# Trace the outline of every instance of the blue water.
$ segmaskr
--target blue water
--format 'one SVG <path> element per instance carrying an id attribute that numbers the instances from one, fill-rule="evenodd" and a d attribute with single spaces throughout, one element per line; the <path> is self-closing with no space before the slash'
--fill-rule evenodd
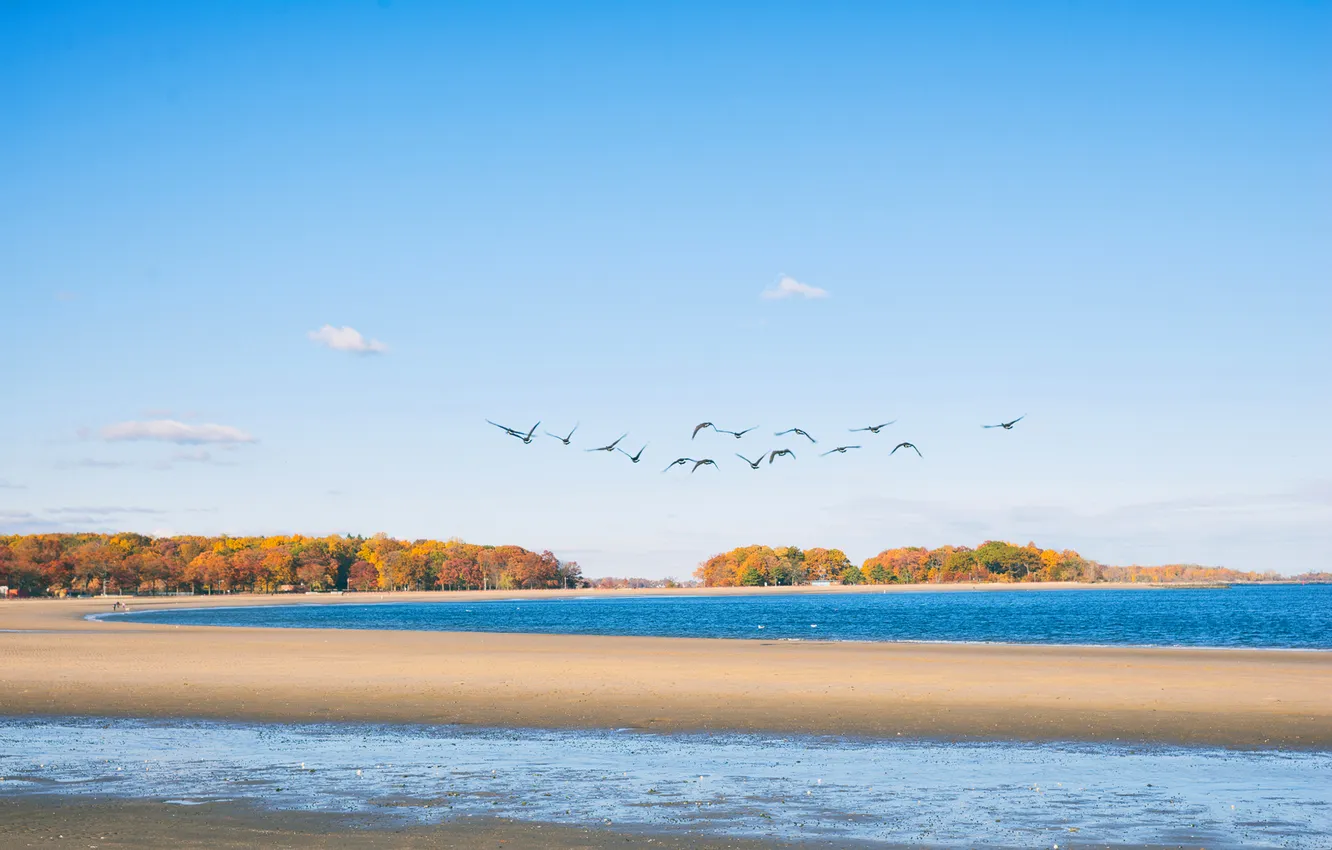
<path id="1" fill-rule="evenodd" d="M 1332 753 L 1255 752 L 1111 744 L 954 744 L 909 740 L 858 740 L 766 735 L 662 735 L 630 732 L 312 724 L 249 725 L 210 722 L 0 718 L 0 796 L 44 794 L 151 799 L 196 805 L 235 799 L 275 809 L 356 813 L 388 826 L 490 816 L 632 830 L 684 830 L 705 835 L 751 835 L 829 843 L 860 841 L 935 847 L 1031 848 L 1148 845 L 1196 848 L 1327 848 L 1332 829 Z"/>
<path id="2" fill-rule="evenodd" d="M 154 611 L 111 616 L 135 621 L 189 625 L 501 632 L 722 638 L 875 641 L 921 641 L 1255 648 L 1332 649 L 1332 585 L 1293 585 L 1289 586 L 1241 586 L 1227 589 L 1016 591 L 968 591 L 840 594 L 591 598 L 533 600 L 497 593 L 495 599 L 391 604 L 294 605 Z"/>

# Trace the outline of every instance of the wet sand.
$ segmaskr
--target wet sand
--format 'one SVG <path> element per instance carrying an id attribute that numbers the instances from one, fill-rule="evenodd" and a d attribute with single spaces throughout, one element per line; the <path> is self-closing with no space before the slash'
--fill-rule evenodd
<path id="1" fill-rule="evenodd" d="M 153 801 L 87 800 L 64 797 L 0 798 L 0 845 L 9 848 L 37 847 L 58 850 L 137 848 L 216 848 L 228 850 L 261 846 L 278 850 L 310 850 L 334 846 L 340 850 L 415 850 L 504 848 L 508 850 L 605 850 L 609 848 L 652 848 L 656 850 L 850 850 L 861 848 L 900 850 L 908 845 L 848 841 L 842 838 L 797 842 L 770 839 L 707 836 L 686 832 L 620 832 L 611 827 L 587 828 L 496 819 L 405 827 L 388 825 L 373 818 L 285 811 L 273 812 L 241 804 L 219 803 L 196 807 L 181 807 Z M 1059 846 L 1077 850 L 1164 850 L 1164 846 L 1081 842 L 1075 840 Z"/>
<path id="2" fill-rule="evenodd" d="M 809 643 L 698 639 L 188 627 L 83 620 L 85 614 L 110 610 L 109 600 L 0 602 L 0 631 L 0 652 L 0 714 L 93 715 L 299 721 L 348 721 L 677 730 L 773 731 L 818 734 L 1045 740 L 1118 740 L 1249 747 L 1330 748 L 1332 739 L 1332 652 L 910 644 Z M 130 600 L 136 611 L 159 605 L 316 604 L 374 601 L 378 594 L 312 598 L 245 597 Z M 449 594 L 448 601 L 464 601 L 470 594 Z"/>
<path id="3" fill-rule="evenodd" d="M 844 841 L 794 844 L 785 842 L 666 833 L 641 834 L 497 819 L 405 827 L 386 824 L 373 818 L 287 811 L 275 812 L 225 802 L 187 808 L 155 801 L 77 800 L 64 797 L 0 798 L 0 845 L 9 848 L 35 847 L 73 850 L 127 848 L 286 848 L 290 850 L 336 847 L 340 850 L 411 850 L 505 848 L 512 850 L 600 850 L 604 848 L 657 848 L 661 850 L 747 850 L 868 846 Z"/>

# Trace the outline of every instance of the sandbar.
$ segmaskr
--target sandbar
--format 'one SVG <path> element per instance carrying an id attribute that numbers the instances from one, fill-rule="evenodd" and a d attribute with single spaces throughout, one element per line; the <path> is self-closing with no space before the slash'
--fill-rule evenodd
<path id="1" fill-rule="evenodd" d="M 898 643 L 842 643 L 478 633 L 195 627 L 85 620 L 85 614 L 110 610 L 109 599 L 0 602 L 0 670 L 0 715 L 56 715 L 170 717 L 299 722 L 340 721 L 564 728 L 628 728 L 663 731 L 733 731 L 886 737 L 1153 742 L 1208 746 L 1319 749 L 1332 748 L 1332 652 Z M 376 601 L 377 593 L 335 597 L 242 597 L 130 600 L 136 610 L 159 605 L 318 604 Z M 393 594 L 388 601 L 465 600 L 468 594 Z"/>

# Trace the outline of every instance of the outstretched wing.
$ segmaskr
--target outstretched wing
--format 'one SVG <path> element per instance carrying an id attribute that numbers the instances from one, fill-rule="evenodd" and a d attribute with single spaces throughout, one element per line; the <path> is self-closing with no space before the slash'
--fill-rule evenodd
<path id="1" fill-rule="evenodd" d="M 848 429 L 849 432 L 858 432 L 869 431 L 873 429 L 873 425 L 869 427 Z"/>
<path id="2" fill-rule="evenodd" d="M 695 437 L 699 431 L 705 428 L 711 427 L 715 430 L 715 425 L 710 422 L 704 422 L 697 425 L 693 431 L 691 436 L 691 440 Z"/>
<path id="3" fill-rule="evenodd" d="M 923 455 L 922 455 L 917 447 L 913 445 L 909 446 L 918 454 L 918 456 L 923 458 Z"/>
<path id="4" fill-rule="evenodd" d="M 1006 424 L 1007 427 L 1011 427 L 1016 424 L 1020 421 L 1025 418 L 1025 414 L 1019 417 L 1018 418 L 1007 423 Z"/>
<path id="5" fill-rule="evenodd" d="M 517 436 L 521 436 L 521 432 L 518 432 L 506 426 L 504 426 L 487 419 L 486 421 L 489 423 L 511 435 Z"/>
<path id="6" fill-rule="evenodd" d="M 525 436 L 525 439 L 530 440 L 532 436 L 541 423 L 538 420 L 530 430 Z"/>
<path id="7" fill-rule="evenodd" d="M 876 426 L 874 426 L 874 430 L 880 429 L 888 426 L 894 424 L 898 420 L 891 420 L 893 421 L 886 422 Z"/>
<path id="8" fill-rule="evenodd" d="M 818 443 L 811 435 L 804 431 L 800 429 L 794 429 L 797 434 L 804 436 L 809 439 L 811 443 Z"/>
<path id="9" fill-rule="evenodd" d="M 1006 427 L 1002 422 L 1001 424 L 991 425 L 985 425 L 981 427 L 988 429 L 999 428 Z"/>
<path id="10" fill-rule="evenodd" d="M 740 437 L 749 432 L 755 430 L 755 427 L 751 427 L 738 432 L 731 432 L 735 437 Z"/>
<path id="11" fill-rule="evenodd" d="M 608 451 L 612 450 L 617 447 L 619 442 L 623 440 L 627 436 L 627 432 L 623 434 L 609 445 L 606 450 Z"/>

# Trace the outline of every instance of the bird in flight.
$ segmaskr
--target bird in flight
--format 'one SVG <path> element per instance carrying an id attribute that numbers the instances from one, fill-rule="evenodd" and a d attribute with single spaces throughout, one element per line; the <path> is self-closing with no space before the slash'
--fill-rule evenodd
<path id="1" fill-rule="evenodd" d="M 768 462 L 770 465 L 777 456 L 791 456 L 794 460 L 796 457 L 795 453 L 789 449 L 772 450 L 768 458 Z"/>
<path id="2" fill-rule="evenodd" d="M 504 431 L 508 434 L 521 440 L 526 444 L 531 444 L 533 435 L 540 422 L 536 423 L 528 433 L 524 433 L 499 424 L 487 419 L 487 422 Z"/>
<path id="3" fill-rule="evenodd" d="M 739 432 L 722 429 L 717 429 L 714 425 L 714 430 L 720 433 L 733 435 L 736 439 L 740 439 L 745 434 L 756 429 L 752 427 Z"/>
<path id="4" fill-rule="evenodd" d="M 1015 424 L 1025 418 L 1025 414 L 1016 419 L 1008 422 L 1002 422 L 996 425 L 986 425 L 982 427 L 988 429 L 993 428 L 1002 428 L 1006 430 L 1011 430 Z"/>
<path id="5" fill-rule="evenodd" d="M 890 455 L 895 453 L 898 449 L 905 448 L 909 448 L 915 451 L 919 456 L 923 457 L 917 447 L 913 444 L 909 442 L 903 442 L 895 446 Z"/>
<path id="6" fill-rule="evenodd" d="M 775 433 L 776 436 L 781 436 L 793 433 L 805 437 L 810 440 L 811 443 L 816 443 L 817 441 L 805 431 L 799 428 L 792 428 L 787 430 Z"/>
<path id="7" fill-rule="evenodd" d="M 826 456 L 835 453 L 844 453 L 850 449 L 859 449 L 860 445 L 850 445 L 848 446 L 840 446 L 830 450 L 821 454 L 821 456 Z"/>
<path id="8" fill-rule="evenodd" d="M 857 428 L 849 429 L 850 432 L 863 432 L 867 431 L 874 434 L 878 434 L 881 429 L 895 423 L 898 420 L 894 420 L 878 425 L 873 425 L 861 428 Z"/>
<path id="9" fill-rule="evenodd" d="M 566 437 L 561 437 L 548 431 L 543 432 L 548 435 L 562 442 L 566 446 L 570 445 L 571 438 L 578 428 L 578 422 Z"/>
<path id="10" fill-rule="evenodd" d="M 602 447 L 587 449 L 584 451 L 593 452 L 598 451 L 613 452 L 617 447 L 619 442 L 627 436 L 626 432 L 610 444 Z"/>
<path id="11" fill-rule="evenodd" d="M 647 445 L 646 443 L 636 454 L 631 455 L 623 449 L 619 449 L 617 450 L 626 455 L 634 464 L 638 464 Z"/>
<path id="12" fill-rule="evenodd" d="M 705 428 L 712 428 L 716 431 L 716 428 L 714 424 L 710 422 L 704 422 L 699 424 L 695 427 L 691 436 L 691 440 L 695 437 L 699 431 Z"/>
<path id="13" fill-rule="evenodd" d="M 694 459 L 686 457 L 681 457 L 671 462 L 662 472 L 665 472 L 676 466 L 683 465 L 695 462 Z"/>
<path id="14" fill-rule="evenodd" d="M 740 458 L 750 465 L 751 469 L 757 470 L 762 462 L 764 457 L 761 453 L 758 460 L 751 460 L 737 453 L 736 456 Z"/>
<path id="15" fill-rule="evenodd" d="M 709 465 L 717 467 L 716 462 L 712 459 L 702 459 L 695 462 L 693 469 L 691 469 L 691 473 L 695 472 L 700 466 Z"/>

